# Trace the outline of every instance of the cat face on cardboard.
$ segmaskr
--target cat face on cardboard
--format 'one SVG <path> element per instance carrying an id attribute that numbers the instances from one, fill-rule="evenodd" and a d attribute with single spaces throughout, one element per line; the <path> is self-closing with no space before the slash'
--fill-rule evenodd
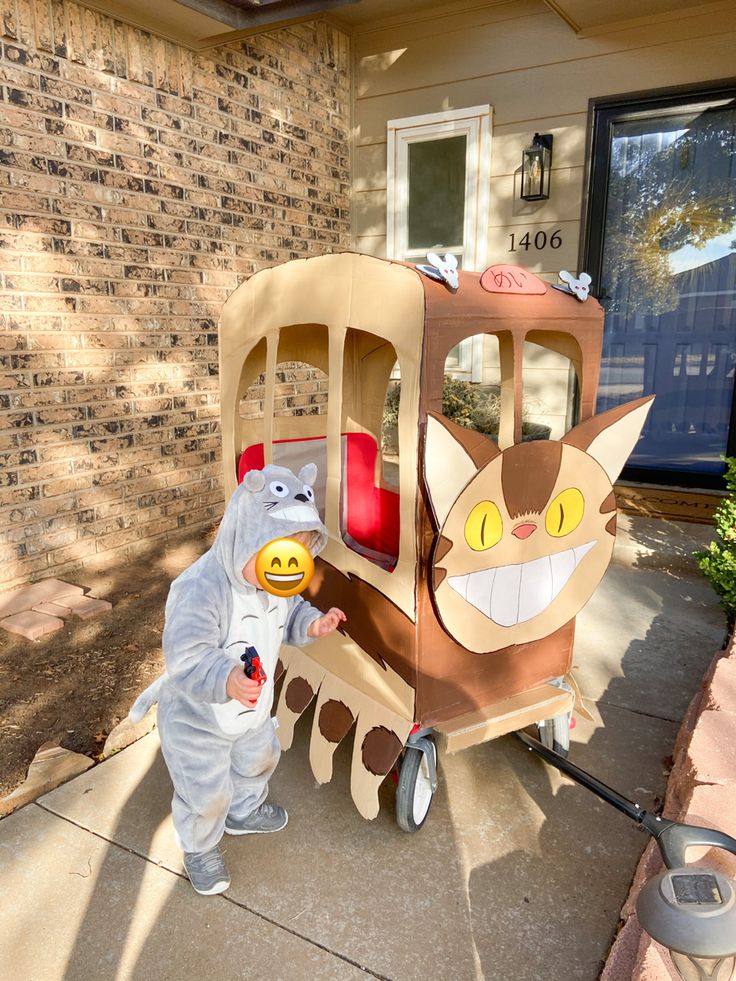
<path id="1" fill-rule="evenodd" d="M 606 413 L 571 431 L 563 440 L 524 443 L 502 451 L 488 448 L 496 456 L 478 469 L 460 441 L 465 437 L 460 428 L 432 416 L 428 420 L 424 470 L 431 505 L 440 533 L 434 555 L 433 588 L 435 602 L 443 627 L 459 644 L 478 654 L 544 638 L 573 618 L 593 594 L 611 558 L 615 532 L 615 504 L 611 485 L 636 441 L 650 402 L 610 410 L 616 419 L 605 420 Z"/>
<path id="2" fill-rule="evenodd" d="M 436 565 L 435 597 L 444 626 L 459 643 L 477 653 L 539 639 L 553 633 L 579 611 L 595 589 L 610 560 L 614 539 L 610 526 L 611 513 L 599 510 L 612 491 L 604 472 L 591 461 L 593 472 L 580 481 L 580 470 L 586 455 L 570 447 L 529 443 L 517 447 L 523 474 L 525 456 L 530 479 L 525 488 L 515 487 L 501 454 L 485 466 L 464 490 L 447 517 L 440 541 L 454 543 Z M 561 447 L 558 478 L 540 468 L 550 463 L 537 450 Z"/>

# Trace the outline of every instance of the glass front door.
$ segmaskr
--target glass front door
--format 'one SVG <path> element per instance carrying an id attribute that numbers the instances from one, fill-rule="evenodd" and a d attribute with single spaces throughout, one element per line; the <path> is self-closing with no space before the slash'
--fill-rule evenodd
<path id="1" fill-rule="evenodd" d="M 596 110 L 587 265 L 606 313 L 598 412 L 646 394 L 657 396 L 642 436 L 634 450 L 624 476 L 636 480 L 707 487 L 720 486 L 724 453 L 734 453 L 734 379 L 736 364 L 736 101 L 732 92 L 720 96 L 651 100 L 645 105 L 609 105 Z"/>

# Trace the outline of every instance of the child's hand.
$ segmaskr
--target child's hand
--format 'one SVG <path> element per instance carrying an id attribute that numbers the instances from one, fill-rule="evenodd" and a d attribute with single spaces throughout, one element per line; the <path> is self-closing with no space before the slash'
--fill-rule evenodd
<path id="1" fill-rule="evenodd" d="M 242 666 L 235 666 L 229 674 L 226 686 L 226 692 L 229 698 L 234 699 L 248 708 L 253 708 L 257 702 L 263 687 L 258 682 L 247 677 L 244 672 Z"/>
<path id="2" fill-rule="evenodd" d="M 328 612 L 312 622 L 307 629 L 307 636 L 314 638 L 322 637 L 334 631 L 340 623 L 348 620 L 345 614 L 342 610 L 333 607 Z"/>

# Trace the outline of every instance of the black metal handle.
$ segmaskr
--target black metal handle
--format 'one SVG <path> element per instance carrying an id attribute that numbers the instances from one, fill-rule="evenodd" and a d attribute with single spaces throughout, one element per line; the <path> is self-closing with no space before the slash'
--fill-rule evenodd
<path id="1" fill-rule="evenodd" d="M 646 813 L 641 808 L 565 758 L 561 756 L 553 750 L 546 747 L 538 740 L 522 731 L 517 731 L 513 734 L 522 742 L 544 759 L 605 801 L 638 823 L 641 823 L 642 815 Z"/>
<path id="2" fill-rule="evenodd" d="M 648 821 L 642 821 L 643 825 L 655 838 L 666 866 L 671 869 L 685 867 L 687 863 L 686 851 L 690 847 L 717 847 L 736 855 L 736 838 L 714 829 L 658 819 L 651 820 L 653 815 L 647 815 Z"/>
<path id="3" fill-rule="evenodd" d="M 736 855 L 736 838 L 714 829 L 674 822 L 652 814 L 621 795 L 553 750 L 546 747 L 538 740 L 524 732 L 517 731 L 513 734 L 530 749 L 561 771 L 642 826 L 655 838 L 666 866 L 670 868 L 682 868 L 686 866 L 686 850 L 691 847 L 718 847 Z"/>

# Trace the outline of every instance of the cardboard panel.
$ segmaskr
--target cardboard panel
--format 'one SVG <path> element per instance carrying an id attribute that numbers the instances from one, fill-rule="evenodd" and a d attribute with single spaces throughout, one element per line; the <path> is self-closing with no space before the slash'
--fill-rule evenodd
<path id="1" fill-rule="evenodd" d="M 437 731 L 445 737 L 444 749 L 451 753 L 485 742 L 537 722 L 573 710 L 574 696 L 566 691 L 550 685 L 543 685 L 497 703 L 484 709 L 478 710 L 437 726 Z"/>
<path id="2" fill-rule="evenodd" d="M 285 751 L 292 745 L 295 722 L 318 693 L 310 744 L 310 762 L 316 779 L 321 783 L 328 782 L 332 775 L 332 758 L 335 748 L 349 733 L 355 723 L 355 735 L 351 771 L 351 792 L 359 812 L 368 819 L 374 818 L 379 812 L 378 789 L 400 754 L 412 727 L 412 722 L 392 712 L 343 679 L 332 675 L 311 658 L 310 654 L 293 647 L 284 647 L 282 651 L 285 675 L 277 712 L 279 740 Z"/>
<path id="3" fill-rule="evenodd" d="M 323 365 L 325 352 L 313 352 L 315 324 L 325 325 L 329 333 L 329 378 L 327 434 L 326 523 L 331 537 L 324 555 L 347 572 L 353 572 L 383 591 L 410 616 L 415 617 L 416 528 L 415 519 L 418 437 L 419 368 L 424 314 L 423 287 L 418 274 L 408 267 L 349 252 L 294 261 L 260 272 L 241 285 L 226 301 L 220 319 L 220 364 L 222 429 L 226 492 L 231 493 L 235 486 L 235 460 L 240 429 L 236 424 L 238 386 L 245 357 L 262 337 L 269 338 L 269 366 L 275 365 L 276 347 L 280 332 L 288 333 L 289 344 L 297 348 L 300 335 L 313 364 Z M 401 502 L 399 560 L 391 574 L 351 550 L 342 542 L 339 525 L 340 448 L 343 350 L 347 326 L 390 341 L 400 362 L 402 382 L 399 428 L 401 452 L 400 483 Z M 266 408 L 266 444 L 275 431 Z M 264 447 L 264 456 L 268 462 L 271 447 Z M 279 422 L 278 435 L 283 438 L 284 424 Z M 265 396 L 272 397 L 272 380 Z"/>
<path id="4" fill-rule="evenodd" d="M 367 705 L 357 718 L 351 770 L 351 794 L 358 810 L 366 819 L 374 819 L 379 812 L 378 789 L 392 768 L 402 750 L 411 729 L 411 723 L 383 712 L 375 711 L 374 706 Z"/>
<path id="5" fill-rule="evenodd" d="M 448 546 L 435 566 L 434 597 L 444 629 L 467 649 L 478 654 L 546 638 L 574 618 L 596 588 L 610 561 L 614 542 L 612 483 L 630 452 L 649 409 L 648 399 L 593 418 L 570 431 L 562 441 L 536 441 L 513 445 L 494 457 L 468 482 L 465 474 L 457 475 L 457 496 L 439 529 Z M 429 417 L 425 458 L 434 455 L 437 421 Z M 445 483 L 440 488 L 443 513 L 446 508 L 448 488 Z M 434 501 L 430 469 L 426 469 L 427 490 Z M 445 424 L 448 433 L 459 433 Z"/>
<path id="6" fill-rule="evenodd" d="M 281 747 L 285 751 L 291 747 L 296 722 L 310 704 L 321 684 L 325 674 L 324 668 L 317 664 L 298 648 L 285 645 L 281 649 L 280 658 L 284 666 L 284 676 L 276 716 L 278 723 L 278 734 Z"/>
<path id="7" fill-rule="evenodd" d="M 341 607 L 348 616 L 341 629 L 303 650 L 284 648 L 285 679 L 278 709 L 282 746 L 290 746 L 296 721 L 316 697 L 310 745 L 310 763 L 319 782 L 331 779 L 334 748 L 354 730 L 351 793 L 362 815 L 371 818 L 378 812 L 378 788 L 396 760 L 414 723 L 463 731 L 460 742 L 492 736 L 549 709 L 545 682 L 569 674 L 576 614 L 594 590 L 610 559 L 615 531 L 615 501 L 611 485 L 637 437 L 648 410 L 648 399 L 593 416 L 604 316 L 595 299 L 582 303 L 553 289 L 537 295 L 487 293 L 477 273 L 462 272 L 457 292 L 420 275 L 413 267 L 346 253 L 293 262 L 252 277 L 227 303 L 221 320 L 224 453 L 232 458 L 234 427 L 225 421 L 233 414 L 245 356 L 262 337 L 268 338 L 268 367 L 274 368 L 279 334 L 285 340 L 279 358 L 304 340 L 311 362 L 329 370 L 329 412 L 319 450 L 326 453 L 325 504 L 329 539 L 306 595 L 318 608 Z M 348 548 L 340 538 L 341 434 L 345 428 L 380 435 L 384 383 L 395 354 L 400 362 L 402 385 L 399 417 L 400 469 L 400 557 L 391 573 Z M 499 443 L 441 418 L 444 364 L 448 351 L 466 336 L 490 332 L 498 338 L 503 411 Z M 580 378 L 583 421 L 560 440 L 521 442 L 523 349 L 527 340 L 571 359 Z M 326 327 L 316 351 L 314 324 Z M 288 419 L 279 422 L 279 436 L 289 431 Z"/>

